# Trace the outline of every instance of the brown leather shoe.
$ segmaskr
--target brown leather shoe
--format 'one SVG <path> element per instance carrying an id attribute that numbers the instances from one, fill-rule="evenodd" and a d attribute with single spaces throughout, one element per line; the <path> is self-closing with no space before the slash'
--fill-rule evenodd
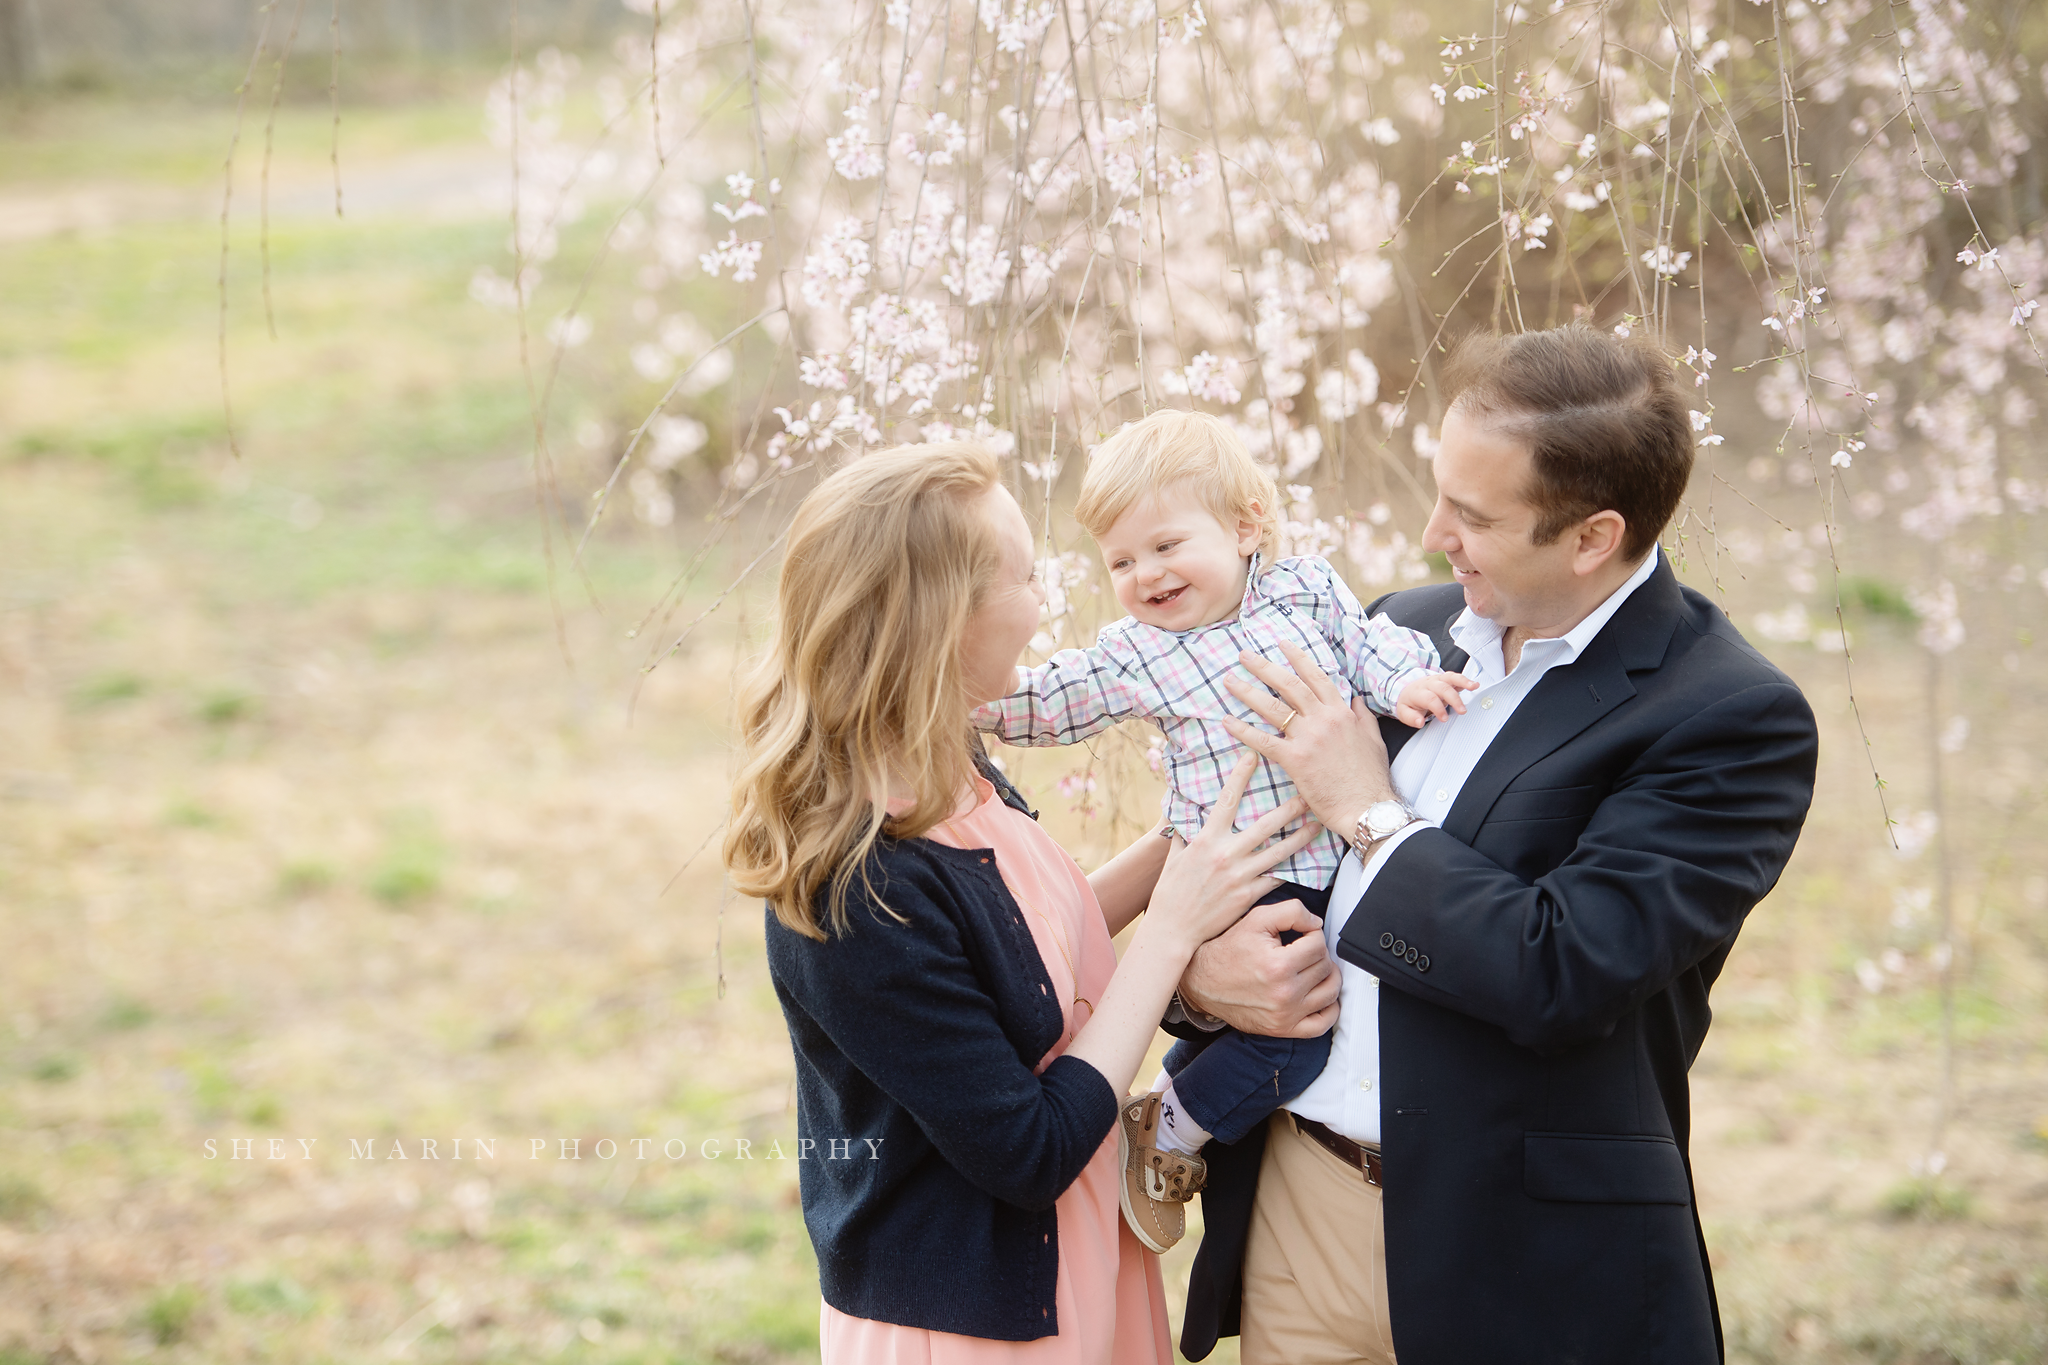
<path id="1" fill-rule="evenodd" d="M 1119 1149 L 1121 1168 L 1120 1202 L 1123 1218 L 1143 1245 L 1155 1253 L 1165 1253 L 1181 1239 L 1185 1230 L 1185 1202 L 1201 1189 L 1206 1176 L 1206 1163 L 1201 1159 L 1157 1147 L 1162 1091 L 1126 1098 L 1119 1114 Z"/>

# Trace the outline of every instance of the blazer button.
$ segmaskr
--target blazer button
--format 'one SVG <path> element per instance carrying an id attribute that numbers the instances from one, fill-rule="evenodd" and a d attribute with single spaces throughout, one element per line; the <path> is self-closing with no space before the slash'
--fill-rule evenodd
<path id="1" fill-rule="evenodd" d="M 1428 955 L 1424 954 L 1419 957 L 1416 964 L 1418 971 L 1425 972 L 1429 969 L 1430 961 Z"/>
<path id="2" fill-rule="evenodd" d="M 1388 949 L 1393 946 L 1394 940 L 1392 933 L 1383 933 L 1380 942 L 1380 946 L 1384 949 Z"/>
<path id="3" fill-rule="evenodd" d="M 1418 951 L 1415 947 L 1411 946 L 1406 950 L 1405 959 L 1408 963 L 1413 964 L 1418 961 Z"/>
<path id="4" fill-rule="evenodd" d="M 1404 940 L 1396 938 L 1393 943 L 1391 950 L 1397 957 L 1403 956 L 1407 946 Z"/>

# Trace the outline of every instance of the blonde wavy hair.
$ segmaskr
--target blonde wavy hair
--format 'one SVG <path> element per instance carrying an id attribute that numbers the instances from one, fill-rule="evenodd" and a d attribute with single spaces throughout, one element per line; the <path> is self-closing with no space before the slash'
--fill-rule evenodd
<path id="1" fill-rule="evenodd" d="M 829 884 L 822 917 L 836 934 L 846 931 L 846 894 L 878 838 L 916 838 L 952 812 L 972 776 L 970 708 L 963 658 L 964 629 L 1000 570 L 1001 546 L 980 501 L 1000 481 L 996 455 L 978 442 L 948 441 L 895 447 L 860 458 L 826 478 L 801 502 L 791 527 L 778 589 L 772 643 L 742 684 L 737 708 L 741 749 L 722 854 L 737 890 L 766 900 L 783 925 L 812 939 L 825 940 L 818 893 Z M 892 786 L 912 789 L 916 803 L 892 818 L 884 805 Z"/>
<path id="2" fill-rule="evenodd" d="M 1255 461 L 1239 435 L 1223 420 L 1205 413 L 1163 409 L 1121 427 L 1092 451 L 1074 512 L 1076 522 L 1098 542 L 1130 507 L 1174 482 L 1186 481 L 1205 508 L 1227 527 L 1241 520 L 1259 525 L 1262 567 L 1270 567 L 1277 542 L 1279 497 L 1275 479 Z"/>

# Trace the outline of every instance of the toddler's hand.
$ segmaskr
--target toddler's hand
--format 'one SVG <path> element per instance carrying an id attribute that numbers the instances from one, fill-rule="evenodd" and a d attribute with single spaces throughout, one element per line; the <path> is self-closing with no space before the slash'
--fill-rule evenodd
<path id="1" fill-rule="evenodd" d="M 1397 719 L 1410 726 L 1419 728 L 1430 717 L 1444 721 L 1453 710 L 1462 715 L 1467 709 L 1459 692 L 1476 688 L 1480 685 L 1474 680 L 1460 673 L 1445 672 L 1423 676 L 1405 686 L 1399 694 L 1394 714 Z"/>

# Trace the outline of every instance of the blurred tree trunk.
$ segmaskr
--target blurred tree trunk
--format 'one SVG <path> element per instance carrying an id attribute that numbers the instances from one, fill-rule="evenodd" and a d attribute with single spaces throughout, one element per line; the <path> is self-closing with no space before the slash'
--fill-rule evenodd
<path id="1" fill-rule="evenodd" d="M 0 0 L 0 90 L 21 89 L 34 77 L 37 65 L 34 45 L 33 0 Z"/>

